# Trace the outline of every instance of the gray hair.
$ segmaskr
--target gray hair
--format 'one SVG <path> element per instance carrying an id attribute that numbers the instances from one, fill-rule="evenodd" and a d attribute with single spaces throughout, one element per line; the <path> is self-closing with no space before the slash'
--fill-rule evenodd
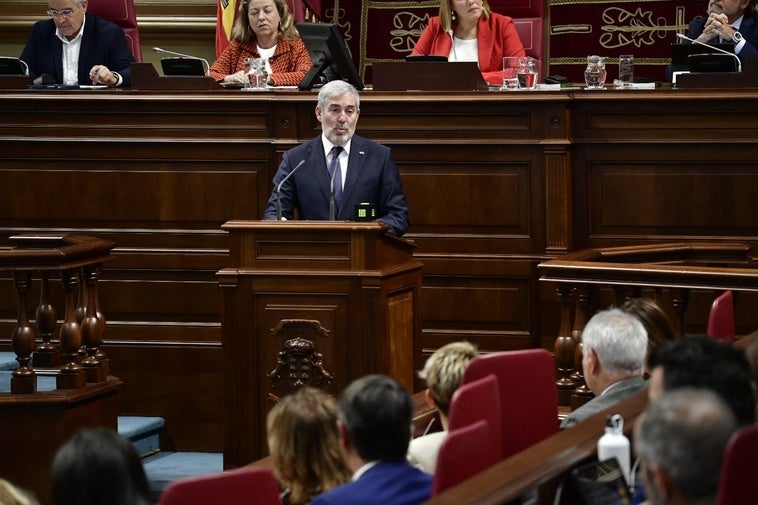
<path id="1" fill-rule="evenodd" d="M 327 104 L 330 99 L 341 96 L 347 93 L 352 93 L 355 98 L 357 108 L 360 109 L 360 99 L 358 90 L 351 84 L 346 81 L 338 80 L 334 80 L 322 85 L 318 94 L 318 106 L 321 110 L 325 110 Z"/>
<path id="2" fill-rule="evenodd" d="M 717 491 L 723 454 L 730 438 L 737 428 L 737 423 L 729 407 L 716 395 L 710 391 L 702 389 L 684 388 L 667 393 L 650 407 L 641 421 L 636 424 L 634 434 L 634 444 L 637 455 L 646 466 L 657 465 L 666 471 L 680 492 L 688 501 L 711 495 Z"/>
<path id="3" fill-rule="evenodd" d="M 637 318 L 618 309 L 610 309 L 596 313 L 586 325 L 582 333 L 582 339 L 585 353 L 590 349 L 594 350 L 603 369 L 612 378 L 622 378 L 631 374 L 637 375 L 642 373 L 647 351 L 647 333 L 643 325 Z"/>

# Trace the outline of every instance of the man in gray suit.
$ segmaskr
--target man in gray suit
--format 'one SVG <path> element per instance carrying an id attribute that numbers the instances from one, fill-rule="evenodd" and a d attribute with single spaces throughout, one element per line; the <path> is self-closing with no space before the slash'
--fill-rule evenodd
<path id="1" fill-rule="evenodd" d="M 612 309 L 599 312 L 588 322 L 582 334 L 583 346 L 583 357 L 582 364 L 585 381 L 594 394 L 594 398 L 567 416 L 561 424 L 561 428 L 567 428 L 611 406 L 641 390 L 647 386 L 643 376 L 643 370 L 647 349 L 647 333 L 640 321 L 633 316 L 625 313 L 618 309 Z"/>

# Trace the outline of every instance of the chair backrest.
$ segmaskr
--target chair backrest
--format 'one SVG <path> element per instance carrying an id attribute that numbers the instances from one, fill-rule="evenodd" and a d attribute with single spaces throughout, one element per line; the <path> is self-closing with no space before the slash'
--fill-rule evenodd
<path id="1" fill-rule="evenodd" d="M 752 503 L 758 495 L 758 475 L 755 470 L 758 466 L 758 425 L 751 425 L 737 431 L 730 440 L 725 450 L 720 477 L 719 488 L 717 496 L 717 505 L 729 505 L 741 503 Z"/>
<path id="2" fill-rule="evenodd" d="M 134 4 L 134 0 L 88 0 L 88 11 L 102 18 L 112 22 L 122 27 L 131 51 L 134 57 L 136 62 L 142 62 L 142 56 L 141 47 Z"/>
<path id="3" fill-rule="evenodd" d="M 546 36 L 544 29 L 544 22 L 545 4 L 544 0 L 509 0 L 505 1 L 490 1 L 490 5 L 494 11 L 512 18 L 525 50 L 526 55 L 539 60 L 540 80 L 544 77 L 545 66 Z"/>
<path id="4" fill-rule="evenodd" d="M 184 478 L 174 481 L 167 486 L 162 493 L 159 501 L 160 505 L 205 505 L 213 503 L 222 503 L 226 505 L 270 505 L 281 504 L 278 482 L 271 469 L 263 467 L 247 467 L 218 473 Z"/>
<path id="5" fill-rule="evenodd" d="M 452 397 L 448 414 L 448 428 L 451 432 L 472 424 L 480 420 L 487 421 L 492 432 L 490 444 L 497 449 L 496 454 L 498 461 L 502 458 L 502 410 L 498 380 L 493 373 L 482 378 L 460 386 L 455 392 Z"/>
<path id="6" fill-rule="evenodd" d="M 486 420 L 480 420 L 466 426 L 450 431 L 440 446 L 437 462 L 432 484 L 432 495 L 436 495 L 449 488 L 488 468 L 498 462 L 497 450 L 492 442 L 492 430 Z"/>
<path id="7" fill-rule="evenodd" d="M 493 373 L 497 378 L 501 397 L 503 458 L 507 458 L 557 432 L 559 428 L 558 419 L 558 404 L 554 362 L 550 353 L 544 349 L 529 349 L 525 350 L 497 352 L 478 356 L 471 361 L 465 370 L 462 384 L 466 384 Z"/>
<path id="8" fill-rule="evenodd" d="M 714 339 L 730 343 L 734 341 L 735 333 L 733 292 L 728 290 L 716 298 L 712 304 L 708 318 L 707 335 Z"/>

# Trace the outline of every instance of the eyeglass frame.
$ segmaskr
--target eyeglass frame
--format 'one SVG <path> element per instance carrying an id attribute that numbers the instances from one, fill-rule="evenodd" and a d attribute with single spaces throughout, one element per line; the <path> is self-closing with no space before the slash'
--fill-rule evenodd
<path id="1" fill-rule="evenodd" d="M 67 18 L 73 15 L 75 11 L 82 6 L 78 5 L 73 8 L 67 8 L 59 10 L 53 9 L 47 9 L 46 14 L 52 18 L 58 19 L 59 18 Z"/>

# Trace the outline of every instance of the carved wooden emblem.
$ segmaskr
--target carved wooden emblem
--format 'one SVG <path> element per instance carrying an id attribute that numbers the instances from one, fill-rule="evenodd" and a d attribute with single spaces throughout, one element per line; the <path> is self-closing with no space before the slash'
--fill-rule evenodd
<path id="1" fill-rule="evenodd" d="M 283 394 L 308 386 L 330 389 L 335 375 L 325 369 L 322 354 L 316 351 L 316 346 L 313 340 L 305 337 L 311 336 L 328 335 L 329 331 L 322 326 L 319 321 L 311 320 L 282 320 L 271 332 L 273 336 L 282 333 L 296 335 L 284 341 L 282 350 L 278 353 L 275 367 L 267 374 L 273 391 L 283 386 L 286 390 Z M 278 396 L 270 393 L 269 398 L 277 402 Z"/>

